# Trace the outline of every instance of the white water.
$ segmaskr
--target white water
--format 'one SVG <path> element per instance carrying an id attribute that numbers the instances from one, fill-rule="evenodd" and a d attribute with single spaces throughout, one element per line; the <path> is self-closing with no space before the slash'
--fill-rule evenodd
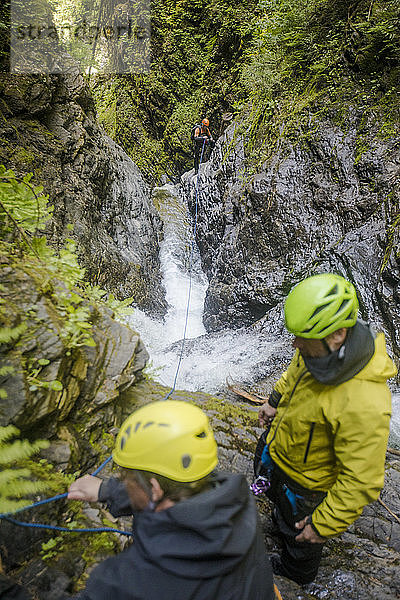
<path id="1" fill-rule="evenodd" d="M 168 311 L 164 319 L 157 320 L 148 316 L 138 309 L 129 319 L 129 324 L 139 332 L 150 354 L 152 375 L 158 381 L 167 386 L 173 385 L 182 346 L 180 342 L 184 336 L 190 277 L 188 271 L 192 249 L 192 224 L 185 205 L 179 197 L 177 187 L 170 185 L 166 185 L 154 191 L 155 201 L 164 222 L 164 239 L 161 244 L 160 255 L 161 267 L 168 305 Z M 208 282 L 202 271 L 198 249 L 195 244 L 192 256 L 192 280 L 190 302 L 183 358 L 180 365 L 176 388 L 191 391 L 203 391 L 211 393 L 224 390 L 228 376 L 241 381 L 252 380 L 265 374 L 263 367 L 266 358 L 278 345 L 269 341 L 261 333 L 244 330 L 228 330 L 220 333 L 206 334 L 202 319 L 204 300 Z"/>
<path id="2" fill-rule="evenodd" d="M 392 413 L 390 433 L 389 440 L 389 446 L 393 446 L 400 449 L 400 393 L 395 393 L 392 397 Z"/>

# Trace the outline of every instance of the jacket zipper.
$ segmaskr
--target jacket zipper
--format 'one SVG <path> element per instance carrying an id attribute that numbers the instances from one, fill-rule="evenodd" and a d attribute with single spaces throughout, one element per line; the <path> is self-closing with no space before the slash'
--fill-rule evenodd
<path id="1" fill-rule="evenodd" d="M 312 422 L 311 425 L 309 437 L 306 449 L 304 456 L 303 463 L 306 463 L 312 439 L 315 426 L 315 422 Z"/>
<path id="2" fill-rule="evenodd" d="M 276 436 L 277 431 L 284 416 L 285 415 L 295 391 L 300 381 L 303 377 L 303 376 L 309 371 L 305 370 L 299 376 L 293 388 L 288 401 L 285 411 L 281 417 L 275 429 L 273 437 L 269 443 L 269 447 L 270 447 Z"/>

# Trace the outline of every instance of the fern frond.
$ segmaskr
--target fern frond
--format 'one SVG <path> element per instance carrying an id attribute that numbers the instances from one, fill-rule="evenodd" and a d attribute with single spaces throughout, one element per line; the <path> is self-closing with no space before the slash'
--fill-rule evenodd
<path id="1" fill-rule="evenodd" d="M 7 483 L 7 488 L 0 497 L 15 498 L 21 498 L 27 495 L 35 494 L 48 488 L 48 483 L 41 481 L 33 481 L 21 478 L 16 477 Z"/>
<path id="2" fill-rule="evenodd" d="M 32 444 L 26 440 L 17 440 L 9 445 L 0 445 L 0 465 L 14 464 L 18 461 L 29 457 L 41 449 L 49 447 L 49 443 L 46 441 L 37 441 Z"/>
<path id="3" fill-rule="evenodd" d="M 15 500 L 0 496 L 0 513 L 12 513 L 25 506 L 28 506 L 31 502 L 27 500 Z"/>
<path id="4" fill-rule="evenodd" d="M 11 374 L 13 374 L 15 370 L 11 365 L 5 365 L 1 367 L 0 368 L 0 376 L 5 376 Z"/>
<path id="5" fill-rule="evenodd" d="M 27 324 L 24 322 L 13 328 L 5 327 L 0 327 L 0 343 L 8 343 L 12 341 L 16 341 L 25 331 L 27 328 Z"/>
<path id="6" fill-rule="evenodd" d="M 29 477 L 31 473 L 29 469 L 25 468 L 19 469 L 6 469 L 0 472 L 0 490 L 4 490 L 7 485 L 14 479 L 19 478 Z"/>
<path id="7" fill-rule="evenodd" d="M 0 447 L 6 441 L 13 437 L 14 437 L 20 433 L 18 429 L 12 425 L 11 425 L 4 427 L 0 427 Z"/>

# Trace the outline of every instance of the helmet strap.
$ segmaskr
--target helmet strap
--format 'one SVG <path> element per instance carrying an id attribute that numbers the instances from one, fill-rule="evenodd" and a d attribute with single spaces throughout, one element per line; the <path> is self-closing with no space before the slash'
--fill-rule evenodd
<path id="1" fill-rule="evenodd" d="M 322 338 L 321 340 L 325 349 L 328 353 L 329 354 L 333 353 L 332 352 L 332 351 L 329 346 L 328 343 L 327 343 L 325 338 Z"/>
<path id="2" fill-rule="evenodd" d="M 149 502 L 145 508 L 144 507 L 143 512 L 155 512 L 156 509 L 161 500 L 159 501 L 157 501 L 149 500 Z"/>

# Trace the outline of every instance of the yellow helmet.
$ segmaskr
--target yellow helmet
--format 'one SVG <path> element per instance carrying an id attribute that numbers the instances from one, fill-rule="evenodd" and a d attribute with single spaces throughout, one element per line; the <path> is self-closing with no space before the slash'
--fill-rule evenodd
<path id="1" fill-rule="evenodd" d="M 199 480 L 209 474 L 217 466 L 217 446 L 206 414 L 198 407 L 183 401 L 166 400 L 148 404 L 138 409 L 125 420 L 118 434 L 113 454 L 113 459 L 119 466 L 127 468 L 148 471 L 161 475 L 178 482 L 190 482 Z"/>

